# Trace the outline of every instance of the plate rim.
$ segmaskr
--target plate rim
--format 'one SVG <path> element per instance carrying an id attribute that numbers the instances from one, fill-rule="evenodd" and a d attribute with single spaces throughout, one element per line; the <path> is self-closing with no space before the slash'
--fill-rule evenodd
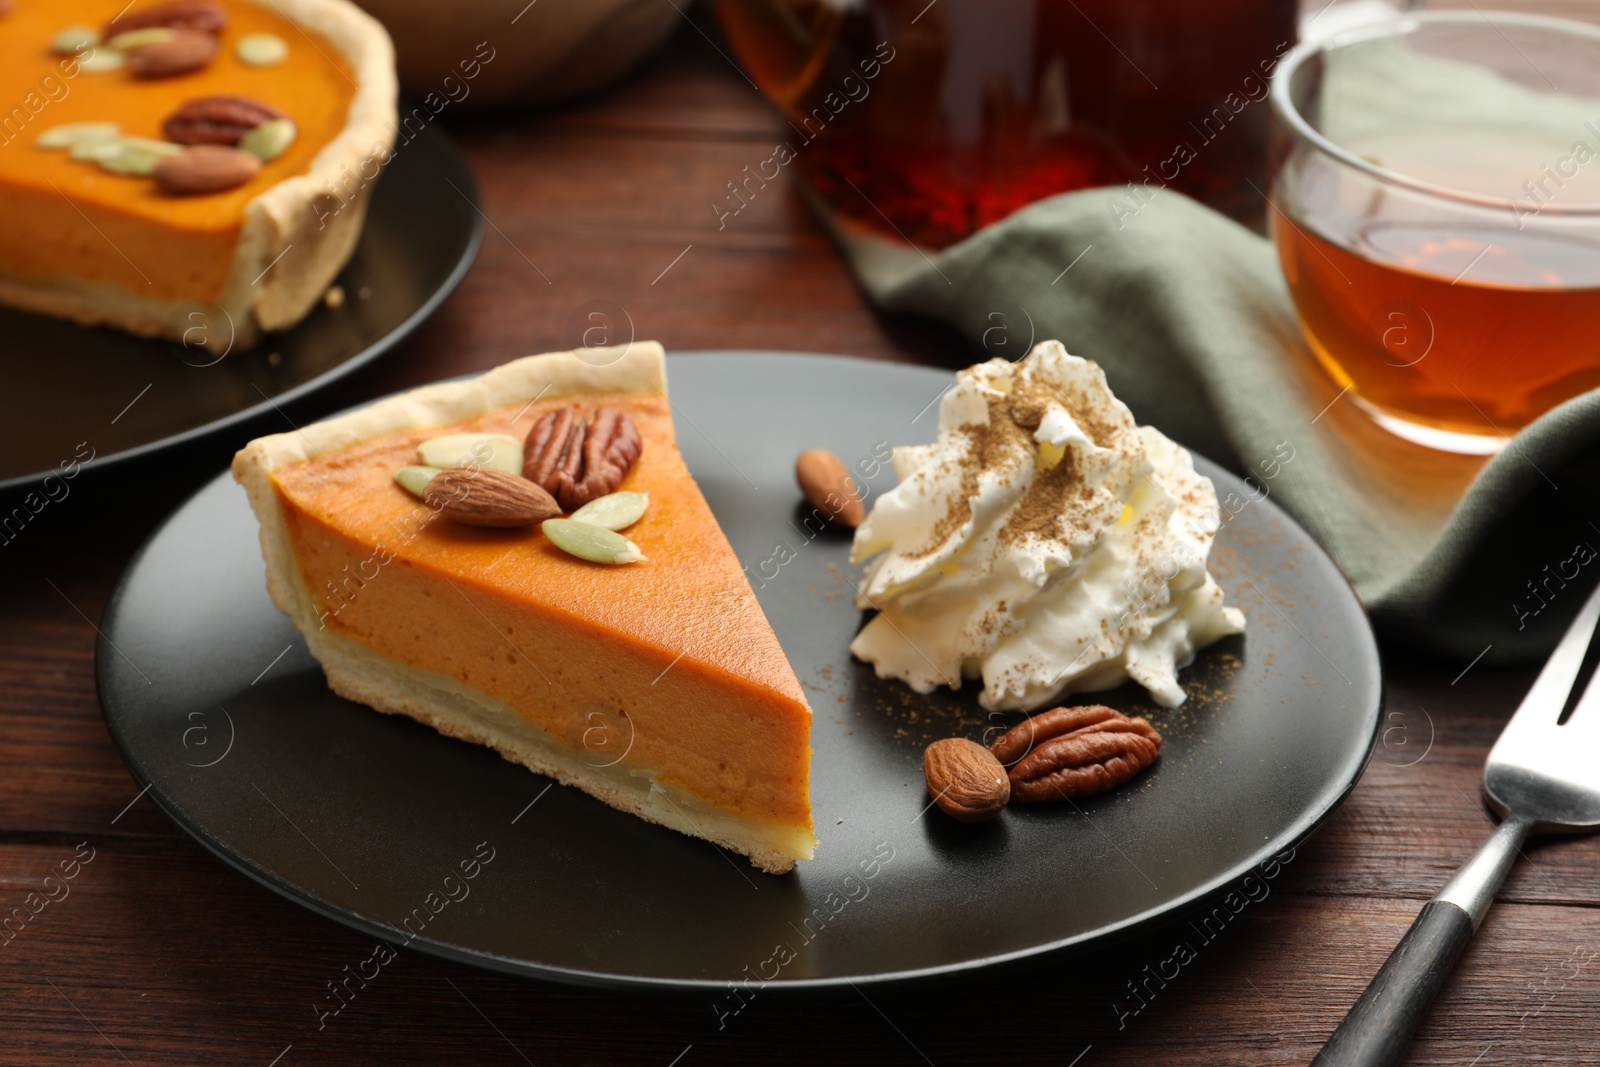
<path id="1" fill-rule="evenodd" d="M 441 284 L 406 318 L 355 354 L 294 387 L 206 423 L 117 452 L 97 456 L 80 465 L 82 471 L 97 471 L 195 441 L 267 414 L 277 406 L 291 403 L 318 391 L 374 361 L 410 335 L 454 292 L 476 261 L 484 235 L 481 193 L 474 171 L 452 139 L 431 125 L 422 136 L 432 138 L 446 159 L 459 164 L 460 176 L 468 180 L 462 191 L 473 208 L 468 238 L 459 258 Z M 0 479 L 0 494 L 39 484 L 57 472 L 54 468 Z M 85 329 L 106 329 L 110 327 L 81 327 Z"/>
<path id="2" fill-rule="evenodd" d="M 96 690 L 107 732 L 130 774 L 171 821 L 225 864 L 284 899 L 352 931 L 444 960 L 502 974 L 584 988 L 658 993 L 723 991 L 729 983 L 726 979 L 626 975 L 536 962 L 463 946 L 425 936 L 394 937 L 398 929 L 276 878 L 247 857 L 230 851 L 198 821 L 181 812 L 157 781 L 142 781 L 112 715 L 102 682 L 115 651 L 105 633 L 120 607 L 131 574 L 178 515 L 203 494 L 232 477 L 226 469 L 187 495 L 133 553 L 104 609 L 95 652 Z M 1277 857 L 1304 844 L 1345 801 L 1363 777 L 1376 745 L 1387 701 L 1382 653 L 1365 607 L 1343 570 L 1295 518 L 1270 499 L 1260 500 L 1299 533 L 1339 579 L 1365 625 L 1361 633 L 1375 666 L 1376 694 L 1365 745 L 1345 763 L 1336 793 L 1304 809 L 1289 825 L 1246 858 L 1191 891 L 1094 930 L 1005 952 L 926 967 L 859 975 L 769 980 L 761 988 L 801 991 L 836 990 L 849 985 L 881 985 L 922 982 L 1053 955 L 1063 956 L 1112 943 L 1180 919 Z M 773 349 L 691 349 L 668 353 L 668 378 L 673 360 L 769 357 L 873 366 L 954 376 L 955 370 L 833 354 Z M 1188 452 L 1210 470 L 1201 473 L 1242 482 L 1238 475 L 1190 448 Z M 348 409 L 353 411 L 387 397 L 377 397 Z M 472 373 L 449 380 L 477 377 Z"/>

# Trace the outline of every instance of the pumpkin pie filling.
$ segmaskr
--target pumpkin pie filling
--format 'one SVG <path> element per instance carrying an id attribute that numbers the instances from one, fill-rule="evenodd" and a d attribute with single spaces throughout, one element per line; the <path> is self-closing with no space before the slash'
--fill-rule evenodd
<path id="1" fill-rule="evenodd" d="M 455 729 L 447 718 L 377 701 L 362 687 L 342 688 L 338 670 L 328 670 L 334 689 L 384 710 L 410 713 L 444 731 L 493 745 L 504 754 L 652 819 L 736 848 L 765 869 L 782 871 L 810 853 L 809 708 L 745 576 L 675 446 L 670 408 L 665 397 L 595 391 L 533 402 L 521 399 L 473 415 L 374 435 L 271 469 L 266 481 L 292 556 L 304 603 L 291 612 L 312 645 L 354 650 L 400 668 L 419 686 L 460 696 L 490 710 L 482 728 Z M 606 567 L 567 555 L 534 529 L 483 529 L 455 522 L 394 484 L 394 471 L 414 462 L 418 444 L 457 432 L 502 433 L 521 439 L 544 412 L 576 402 L 584 410 L 612 406 L 632 419 L 643 441 L 642 452 L 618 490 L 649 493 L 648 512 L 625 532 L 647 558 L 639 563 Z M 529 759 L 512 734 L 537 738 L 538 754 Z M 495 715 L 510 725 L 505 745 L 496 740 Z"/>
<path id="2" fill-rule="evenodd" d="M 338 208 L 337 194 L 301 224 L 280 207 L 264 232 L 252 236 L 246 222 L 262 195 L 287 180 L 335 176 L 375 147 L 386 156 L 390 136 L 380 125 L 393 111 L 391 59 L 383 30 L 356 9 L 322 0 L 216 0 L 228 16 L 213 58 L 204 67 L 175 76 L 139 78 L 127 68 L 95 71 L 77 55 L 54 52 L 51 41 L 69 24 L 100 29 L 128 8 L 127 0 L 16 0 L 0 21 L 0 194 L 6 202 L 6 225 L 0 233 L 0 301 L 90 322 L 108 322 L 139 333 L 176 335 L 163 314 L 191 300 L 220 305 L 242 320 L 264 301 L 263 284 L 274 280 L 241 276 L 251 252 L 275 252 L 299 239 L 301 271 L 332 276 L 347 257 L 355 235 L 333 237 L 325 260 L 317 256 L 317 220 Z M 164 140 L 163 121 L 191 100 L 218 95 L 243 96 L 275 107 L 294 122 L 295 140 L 242 185 L 193 197 L 165 194 L 147 177 L 116 173 L 36 143 L 50 129 L 81 123 L 116 123 L 124 136 Z M 361 75 L 349 55 L 364 55 L 374 96 L 360 111 L 377 129 L 327 176 L 316 171 L 335 162 L 324 153 L 350 126 Z M 235 54 L 242 38 L 268 34 L 288 44 L 280 61 L 252 66 Z M 262 326 L 276 329 L 301 316 L 317 294 L 294 294 L 294 309 L 271 308 Z M 318 31 L 319 19 L 350 39 L 333 41 Z M 303 200 L 317 196 L 324 182 L 312 181 L 296 195 Z M 245 340 L 254 339 L 254 322 L 235 323 Z"/>

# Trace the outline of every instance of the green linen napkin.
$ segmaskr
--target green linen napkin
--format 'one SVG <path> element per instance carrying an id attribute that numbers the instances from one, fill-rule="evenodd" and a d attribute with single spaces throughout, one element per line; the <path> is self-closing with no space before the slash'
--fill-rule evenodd
<path id="1" fill-rule="evenodd" d="M 1600 390 L 1572 399 L 1520 433 L 1491 461 L 1435 454 L 1386 435 L 1333 386 L 1304 347 L 1273 248 L 1266 240 L 1189 198 L 1159 190 L 1134 197 L 1128 190 L 1094 188 L 1041 201 L 936 256 L 858 233 L 837 232 L 869 297 L 883 309 L 941 318 L 966 333 L 980 356 L 1019 357 L 1034 340 L 1060 339 L 1072 353 L 1096 360 L 1136 417 L 1241 474 L 1295 517 L 1344 569 L 1381 633 L 1458 659 L 1521 663 L 1548 652 L 1600 573 L 1600 508 L 1593 508 L 1600 455 Z"/>

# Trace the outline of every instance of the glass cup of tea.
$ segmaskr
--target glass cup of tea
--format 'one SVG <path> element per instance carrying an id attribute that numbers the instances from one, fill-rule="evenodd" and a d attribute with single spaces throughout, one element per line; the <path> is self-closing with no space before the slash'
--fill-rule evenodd
<path id="1" fill-rule="evenodd" d="M 1600 385 L 1600 57 L 1600 28 L 1576 21 L 1475 10 L 1420 13 L 1307 43 L 1285 56 L 1272 84 L 1270 227 L 1301 327 L 1311 350 L 1350 399 L 1390 432 L 1431 448 L 1469 454 L 1493 454 L 1517 431 L 1554 406 Z"/>

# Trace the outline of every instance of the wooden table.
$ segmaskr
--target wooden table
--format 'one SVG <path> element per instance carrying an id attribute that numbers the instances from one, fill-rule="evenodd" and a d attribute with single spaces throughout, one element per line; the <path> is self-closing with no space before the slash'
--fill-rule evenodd
<path id="1" fill-rule="evenodd" d="M 935 983 L 822 996 L 767 991 L 720 1029 L 709 996 L 647 997 L 570 989 L 485 974 L 405 953 L 321 1031 L 312 1004 L 371 944 L 252 885 L 206 853 L 140 796 L 103 729 L 92 678 L 96 622 L 132 550 L 183 496 L 222 468 L 243 435 L 84 480 L 0 553 L 0 913 L 19 907 L 61 861 L 93 851 L 63 899 L 51 903 L 0 948 L 0 1061 L 8 1064 L 621 1063 L 660 1066 L 765 1060 L 896 1063 L 1305 1064 L 1429 896 L 1491 827 L 1477 792 L 1482 759 L 1531 675 L 1426 659 L 1388 646 L 1390 723 L 1354 795 L 1252 905 L 1170 979 L 1149 979 L 1181 934 L 1173 929 L 1090 954 Z M 433 320 L 391 356 L 289 413 L 299 421 L 370 396 L 567 344 L 569 317 L 592 300 L 623 307 L 638 334 L 669 346 L 787 348 L 964 365 L 968 348 L 948 332 L 874 316 L 784 176 L 721 232 L 709 204 L 742 168 L 769 155 L 780 126 L 742 77 L 688 24 L 665 53 L 613 94 L 555 114 L 451 124 L 481 178 L 487 233 L 477 266 Z M 1600 1065 L 1600 838 L 1531 845 L 1418 1040 L 1414 1063 Z"/>

